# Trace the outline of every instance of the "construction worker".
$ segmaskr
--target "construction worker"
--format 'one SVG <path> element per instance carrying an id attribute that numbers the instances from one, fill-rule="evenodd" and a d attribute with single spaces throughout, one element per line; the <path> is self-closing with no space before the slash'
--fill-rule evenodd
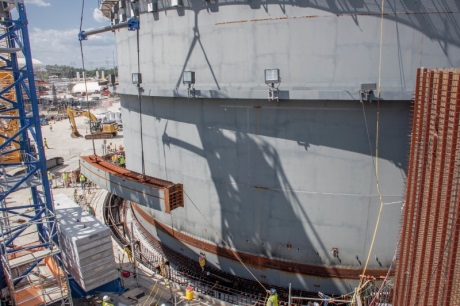
<path id="1" fill-rule="evenodd" d="M 114 164 L 118 164 L 118 158 L 116 154 L 113 154 L 112 157 L 112 161 Z"/>
<path id="2" fill-rule="evenodd" d="M 267 293 L 270 295 L 268 299 L 267 300 L 266 306 L 278 306 L 278 295 L 276 289 L 272 288 L 269 290 L 267 290 Z"/>
<path id="3" fill-rule="evenodd" d="M 90 215 L 95 216 L 95 210 L 89 205 L 87 205 L 87 209 L 86 210 Z"/>
<path id="4" fill-rule="evenodd" d="M 48 172 L 48 179 L 50 184 L 50 188 L 53 188 L 53 181 L 55 176 L 54 175 L 52 172 Z"/>
<path id="5" fill-rule="evenodd" d="M 131 263 L 135 262 L 133 260 L 131 248 L 129 245 L 125 245 L 123 250 L 124 250 L 127 256 L 130 263 Z"/>
<path id="6" fill-rule="evenodd" d="M 121 154 L 119 158 L 119 166 L 125 168 L 125 158 L 123 154 Z"/>
<path id="7" fill-rule="evenodd" d="M 200 253 L 199 259 L 198 260 L 201 268 L 204 273 L 204 268 L 206 264 L 206 255 L 204 253 Z"/>
<path id="8" fill-rule="evenodd" d="M 44 138 L 44 145 L 48 150 L 49 148 L 46 138 Z"/>
<path id="9" fill-rule="evenodd" d="M 84 190 L 85 190 L 86 178 L 81 172 L 80 176 L 79 180 L 80 179 L 81 188 Z"/>
<path id="10" fill-rule="evenodd" d="M 63 180 L 64 188 L 68 188 L 69 183 L 68 178 L 68 174 L 67 172 L 63 172 L 61 176 L 62 182 Z"/>
<path id="11" fill-rule="evenodd" d="M 115 304 L 111 303 L 111 300 L 109 296 L 105 295 L 103 298 L 102 306 L 115 306 L 113 305 Z"/>
<path id="12" fill-rule="evenodd" d="M 70 176 L 71 183 L 71 187 L 75 187 L 77 186 L 76 183 L 76 174 L 72 171 L 69 176 Z"/>

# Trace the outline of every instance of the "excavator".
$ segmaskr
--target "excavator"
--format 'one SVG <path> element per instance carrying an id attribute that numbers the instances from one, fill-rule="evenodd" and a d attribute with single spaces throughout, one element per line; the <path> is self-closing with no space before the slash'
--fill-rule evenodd
<path id="1" fill-rule="evenodd" d="M 89 118 L 90 122 L 90 134 L 84 135 L 85 139 L 108 139 L 112 138 L 116 136 L 118 132 L 118 128 L 116 123 L 103 123 L 97 119 L 95 115 L 94 115 L 88 111 L 83 111 L 75 110 L 69 107 L 67 107 L 66 111 L 70 121 L 72 130 L 71 137 L 74 138 L 83 137 L 78 131 L 75 121 L 75 117 L 80 115 Z"/>

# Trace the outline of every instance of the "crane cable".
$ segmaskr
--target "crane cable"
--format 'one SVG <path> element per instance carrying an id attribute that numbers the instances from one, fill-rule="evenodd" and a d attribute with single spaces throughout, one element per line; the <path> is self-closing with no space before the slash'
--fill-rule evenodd
<path id="1" fill-rule="evenodd" d="M 89 115 L 90 113 L 90 109 L 88 97 L 88 92 L 86 76 L 85 63 L 84 58 L 84 54 L 82 40 L 80 40 L 80 46 L 82 62 L 83 73 L 83 77 L 85 86 L 85 95 L 87 104 L 87 108 L 89 121 L 89 126 L 90 134 L 91 136 L 91 119 Z M 82 0 L 82 7 L 80 25 L 80 32 L 81 34 L 83 20 L 84 8 L 85 0 Z M 96 153 L 94 137 L 91 137 L 92 140 L 93 154 L 96 158 L 97 157 Z"/>
<path id="2" fill-rule="evenodd" d="M 212 225 L 209 221 L 201 212 L 197 206 L 186 192 L 184 189 L 184 193 L 186 196 L 197 210 L 198 212 L 205 221 L 210 227 L 217 235 L 224 244 L 225 244 L 235 257 L 243 266 L 255 280 L 266 292 L 268 290 L 249 269 L 244 263 L 240 257 L 231 247 L 223 238 L 221 235 L 219 235 L 218 231 L 214 229 Z"/>
<path id="3" fill-rule="evenodd" d="M 382 60 L 382 49 L 383 32 L 384 10 L 385 0 L 381 0 L 381 4 L 380 31 L 379 61 L 378 80 L 378 95 L 377 102 L 376 125 L 376 138 L 375 159 L 373 158 L 373 162 L 375 171 L 377 194 L 378 192 L 380 206 L 378 215 L 371 243 L 369 249 L 368 254 L 362 274 L 358 287 L 354 294 L 352 301 L 352 305 L 354 304 L 358 293 L 360 288 L 363 284 L 364 277 L 369 263 L 370 258 L 376 238 L 376 235 L 378 230 L 383 207 L 382 193 L 380 188 L 378 168 L 379 130 L 380 103 L 381 95 L 381 82 Z M 367 129 L 367 123 L 366 128 L 368 135 L 369 143 L 370 141 L 369 132 Z M 364 110 L 364 102 L 363 105 L 363 112 Z"/>
<path id="4" fill-rule="evenodd" d="M 141 83 L 137 84 L 138 90 L 139 111 L 140 123 L 140 131 L 141 153 L 141 162 L 142 176 L 144 180 L 146 177 L 145 171 L 145 167 L 143 139 L 143 134 L 142 113 L 142 92 Z M 136 35 L 137 55 L 137 67 L 139 75 L 141 75 L 140 64 L 140 46 L 139 31 L 139 27 L 136 31 Z"/>

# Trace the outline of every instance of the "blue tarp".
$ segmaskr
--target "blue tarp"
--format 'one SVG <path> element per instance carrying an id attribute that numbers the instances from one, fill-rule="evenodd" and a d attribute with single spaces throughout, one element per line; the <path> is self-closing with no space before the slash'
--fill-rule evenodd
<path id="1" fill-rule="evenodd" d="M 71 290 L 72 298 L 76 299 L 85 297 L 99 294 L 101 293 L 112 292 L 116 294 L 122 294 L 125 290 L 121 283 L 121 279 L 117 279 L 110 282 L 87 292 L 82 288 L 79 285 L 73 278 L 73 277 L 69 275 L 69 282 Z"/>

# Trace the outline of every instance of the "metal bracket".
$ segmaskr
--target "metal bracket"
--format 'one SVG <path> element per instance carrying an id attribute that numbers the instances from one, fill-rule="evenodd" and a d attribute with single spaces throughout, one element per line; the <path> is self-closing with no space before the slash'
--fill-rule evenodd
<path id="1" fill-rule="evenodd" d="M 359 92 L 360 94 L 360 101 L 363 102 L 365 101 L 368 102 L 370 101 L 370 97 L 373 93 L 373 89 L 374 90 L 377 88 L 376 83 L 363 83 L 365 84 L 361 84 L 361 88 Z"/>
<path id="2" fill-rule="evenodd" d="M 130 31 L 139 30 L 140 28 L 140 24 L 138 19 L 134 17 L 131 17 L 127 22 L 129 32 Z"/>
<path id="3" fill-rule="evenodd" d="M 188 90 L 187 88 L 188 94 L 188 98 L 195 98 L 195 89 L 193 85 L 194 84 L 188 84 Z"/>
<path id="4" fill-rule="evenodd" d="M 78 37 L 79 41 L 87 40 L 87 36 L 84 35 L 84 32 L 86 31 L 81 31 L 80 33 L 79 31 Z"/>
<path id="5" fill-rule="evenodd" d="M 278 88 L 273 87 L 269 87 L 269 93 L 268 100 L 270 101 L 274 101 L 279 102 L 279 92 Z"/>

